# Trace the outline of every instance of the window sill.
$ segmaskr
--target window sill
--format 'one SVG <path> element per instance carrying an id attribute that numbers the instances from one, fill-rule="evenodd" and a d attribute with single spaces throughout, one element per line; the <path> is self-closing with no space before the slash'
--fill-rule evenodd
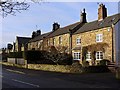
<path id="1" fill-rule="evenodd" d="M 96 60 L 100 61 L 98 60 L 104 60 L 102 59 L 96 59 Z"/>
<path id="2" fill-rule="evenodd" d="M 80 61 L 82 59 L 72 59 L 75 60 L 79 60 Z"/>
<path id="3" fill-rule="evenodd" d="M 82 45 L 80 44 L 75 44 L 78 45 Z"/>
<path id="4" fill-rule="evenodd" d="M 100 43 L 98 42 L 104 42 L 102 41 L 96 41 L 96 42 Z"/>
<path id="5" fill-rule="evenodd" d="M 85 60 L 90 61 L 92 59 L 87 59 Z"/>

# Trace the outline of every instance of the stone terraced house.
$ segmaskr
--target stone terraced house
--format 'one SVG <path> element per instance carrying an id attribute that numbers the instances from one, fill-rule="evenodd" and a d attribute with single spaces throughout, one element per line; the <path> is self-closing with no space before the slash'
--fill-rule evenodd
<path id="1" fill-rule="evenodd" d="M 87 22 L 85 9 L 84 8 L 82 13 L 81 11 L 81 18 L 80 22 L 77 22 L 73 24 L 63 27 L 59 27 L 61 26 L 57 23 L 54 23 L 53 25 L 53 29 L 51 32 L 40 35 L 36 37 L 35 37 L 28 42 L 28 50 L 34 49 L 37 50 L 48 50 L 48 47 L 53 46 L 57 49 L 65 48 L 60 52 L 66 52 L 72 55 L 74 61 L 79 61 L 81 64 L 81 61 L 86 60 L 92 65 L 94 63 L 99 63 L 99 61 L 105 59 L 110 60 L 110 62 L 117 62 L 118 64 L 118 60 L 120 60 L 120 20 L 120 14 L 116 14 L 111 16 L 107 16 L 107 9 L 104 4 L 100 4 L 98 10 L 98 20 L 96 20 L 91 22 Z"/>
<path id="2" fill-rule="evenodd" d="M 13 50 L 11 51 L 16 52 L 27 50 L 28 46 L 27 48 L 28 45 L 27 44 L 30 39 L 31 41 L 31 38 L 29 37 L 22 37 L 16 36 L 16 40 L 13 44 Z"/>

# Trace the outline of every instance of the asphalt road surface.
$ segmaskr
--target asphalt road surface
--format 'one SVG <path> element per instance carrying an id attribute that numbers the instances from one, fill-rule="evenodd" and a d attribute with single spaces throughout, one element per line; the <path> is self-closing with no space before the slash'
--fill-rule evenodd
<path id="1" fill-rule="evenodd" d="M 2 73 L 0 73 L 0 79 L 2 79 L 2 86 L 3 90 L 5 88 L 120 88 L 120 81 L 116 80 L 115 75 L 116 74 L 110 73 L 97 73 L 81 74 L 69 74 L 61 73 L 51 72 L 43 71 L 31 70 L 19 68 L 15 67 L 7 66 L 2 65 Z"/>

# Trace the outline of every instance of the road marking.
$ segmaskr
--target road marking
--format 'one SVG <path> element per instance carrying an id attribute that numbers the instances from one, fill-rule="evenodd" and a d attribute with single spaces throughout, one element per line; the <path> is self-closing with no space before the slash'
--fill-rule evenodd
<path id="1" fill-rule="evenodd" d="M 13 79 L 12 80 L 14 81 L 25 84 L 30 85 L 35 87 L 39 87 L 41 86 L 37 85 L 25 82 L 19 80 Z"/>
<path id="2" fill-rule="evenodd" d="M 24 72 L 13 70 L 9 69 L 5 69 L 8 71 L 17 73 L 24 74 L 26 74 Z"/>

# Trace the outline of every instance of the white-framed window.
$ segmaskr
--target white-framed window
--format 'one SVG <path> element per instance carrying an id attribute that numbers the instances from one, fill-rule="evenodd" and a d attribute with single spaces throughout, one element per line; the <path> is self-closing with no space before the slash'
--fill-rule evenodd
<path id="1" fill-rule="evenodd" d="M 79 45 L 81 43 L 81 39 L 79 38 L 76 39 L 76 44 Z"/>
<path id="2" fill-rule="evenodd" d="M 103 58 L 103 52 L 101 51 L 97 51 L 96 54 L 96 60 L 102 60 Z"/>
<path id="3" fill-rule="evenodd" d="M 91 52 L 88 52 L 86 55 L 86 60 L 91 60 Z"/>
<path id="4" fill-rule="evenodd" d="M 60 35 L 59 40 L 59 44 L 62 44 L 62 37 Z"/>
<path id="5" fill-rule="evenodd" d="M 96 37 L 96 42 L 102 42 L 103 40 L 103 34 L 97 34 Z"/>
<path id="6" fill-rule="evenodd" d="M 73 55 L 74 60 L 80 60 L 81 58 L 80 59 L 81 55 L 80 52 L 74 52 L 74 57 Z"/>

